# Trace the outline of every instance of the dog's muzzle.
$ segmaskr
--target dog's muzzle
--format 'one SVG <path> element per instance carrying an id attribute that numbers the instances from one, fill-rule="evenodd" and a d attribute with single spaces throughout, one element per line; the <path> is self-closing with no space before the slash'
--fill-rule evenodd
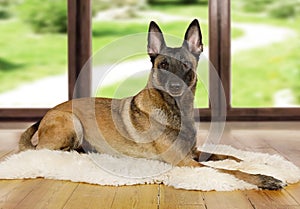
<path id="1" fill-rule="evenodd" d="M 156 88 L 166 92 L 167 93 L 171 96 L 174 97 L 178 97 L 183 95 L 184 91 L 188 88 L 184 81 L 181 78 L 174 74 L 165 70 L 157 69 L 153 75 L 153 86 Z"/>
<path id="2" fill-rule="evenodd" d="M 166 89 L 168 93 L 172 96 L 176 97 L 177 96 L 181 96 L 183 94 L 185 87 L 185 83 L 183 81 L 179 80 L 170 80 L 172 81 L 168 81 L 166 85 Z"/>

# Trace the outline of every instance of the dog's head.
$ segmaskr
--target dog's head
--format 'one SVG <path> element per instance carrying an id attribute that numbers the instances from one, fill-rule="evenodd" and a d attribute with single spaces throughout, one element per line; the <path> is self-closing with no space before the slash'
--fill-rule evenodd
<path id="1" fill-rule="evenodd" d="M 152 87 L 163 91 L 174 97 L 180 97 L 188 89 L 194 93 L 197 80 L 196 72 L 198 60 L 200 55 L 203 50 L 202 37 L 199 22 L 195 19 L 189 26 L 186 32 L 182 46 L 177 48 L 173 48 L 166 46 L 162 32 L 157 24 L 153 21 L 150 23 L 148 35 L 148 53 L 151 59 L 152 65 L 152 70 L 150 76 Z"/>

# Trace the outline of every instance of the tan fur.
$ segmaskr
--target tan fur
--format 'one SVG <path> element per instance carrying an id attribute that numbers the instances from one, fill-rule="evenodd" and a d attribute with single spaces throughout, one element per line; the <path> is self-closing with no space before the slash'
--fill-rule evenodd
<path id="1" fill-rule="evenodd" d="M 170 48 L 166 46 L 161 32 L 158 26 L 152 22 L 149 27 L 148 50 L 153 66 L 148 81 L 147 86 L 136 95 L 132 97 L 121 99 L 95 98 L 87 98 L 75 99 L 56 106 L 47 113 L 42 120 L 26 130 L 21 137 L 19 146 L 20 150 L 33 149 L 71 150 L 81 148 L 87 152 L 91 149 L 101 153 L 123 156 L 122 155 L 140 158 L 154 159 L 180 166 L 204 166 L 198 162 L 201 153 L 196 149 L 196 131 L 193 112 L 193 103 L 197 79 L 196 72 L 198 58 L 202 50 L 202 38 L 198 21 L 194 20 L 188 28 L 183 45 L 179 48 Z M 271 177 L 247 174 L 239 171 L 225 171 L 221 172 L 229 173 L 248 182 L 253 183 L 262 188 L 276 189 L 281 188 L 280 181 L 276 181 Z M 230 156 L 212 155 L 207 157 L 216 160 L 231 159 L 238 161 L 240 160 Z M 30 141 L 37 130 L 38 143 L 35 147 Z"/>

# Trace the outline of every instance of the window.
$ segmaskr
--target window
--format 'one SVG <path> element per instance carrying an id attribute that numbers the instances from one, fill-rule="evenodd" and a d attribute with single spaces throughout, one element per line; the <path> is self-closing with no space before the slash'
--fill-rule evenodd
<path id="1" fill-rule="evenodd" d="M 238 66 L 232 65 L 238 69 L 231 69 L 232 60 L 231 59 L 231 40 L 230 36 L 231 22 L 231 4 L 230 0 L 210 0 L 210 31 L 209 33 L 211 42 L 210 43 L 210 59 L 216 68 L 222 82 L 226 101 L 219 99 L 221 103 L 226 103 L 227 109 L 227 119 L 230 120 L 300 120 L 300 108 L 296 107 L 285 108 L 283 107 L 259 107 L 259 105 L 252 107 L 242 107 L 233 103 L 239 99 L 231 97 L 235 96 L 232 91 L 232 87 L 236 88 L 235 83 L 233 84 L 235 77 L 232 78 L 232 72 L 240 70 Z M 212 89 L 220 88 L 216 84 L 211 81 Z M 219 94 L 218 98 L 222 98 L 220 95 L 222 92 L 218 90 Z M 260 75 L 252 75 L 256 77 Z M 218 40 L 217 42 L 212 40 Z M 260 60 L 260 57 L 256 58 Z"/>
<path id="2" fill-rule="evenodd" d="M 68 95 L 67 88 L 67 38 L 66 31 L 67 25 L 66 21 L 56 21 L 66 18 L 67 7 L 67 3 L 63 1 L 58 1 L 37 2 L 35 6 L 33 1 L 28 0 L 24 1 L 1 1 L 0 29 L 1 33 L 0 42 L 1 49 L 0 56 L 0 108 L 42 108 L 51 107 L 66 100 Z"/>
<path id="3" fill-rule="evenodd" d="M 296 107 L 288 108 L 282 108 L 265 107 L 261 108 L 255 107 L 247 107 L 235 105 L 232 91 L 235 87 L 233 74 L 231 70 L 231 29 L 230 0 L 209 0 L 209 58 L 216 70 L 210 69 L 209 80 L 209 91 L 210 99 L 214 101 L 214 106 L 210 103 L 209 107 L 196 108 L 196 111 L 200 111 L 200 115 L 203 120 L 209 120 L 211 117 L 211 112 L 214 111 L 216 116 L 224 119 L 226 111 L 228 120 L 300 120 L 300 108 Z M 73 98 L 87 96 L 91 95 L 92 78 L 90 70 L 91 66 L 85 64 L 90 57 L 92 49 L 91 40 L 92 31 L 91 22 L 91 8 L 90 1 L 68 0 L 68 22 L 69 26 L 68 31 L 68 57 L 69 99 Z M 0 116 L 2 120 L 35 120 L 41 117 L 48 109 L 7 109 L 0 109 Z M 83 76 L 76 82 L 81 70 L 84 65 L 85 72 Z M 214 76 L 213 70 L 219 77 L 221 82 L 219 82 L 218 77 Z"/>
<path id="4" fill-rule="evenodd" d="M 90 7 L 89 1 L 79 1 L 68 0 L 68 37 L 65 45 L 65 48 L 68 48 L 68 81 L 66 78 L 65 82 L 68 84 L 68 88 L 60 90 L 67 93 L 67 94 L 65 99 L 86 96 L 90 96 L 90 92 L 89 70 L 86 70 L 85 76 L 82 76 L 81 80 L 76 83 L 76 81 L 81 69 L 89 58 L 91 54 L 90 51 Z M 25 107 L 19 108 L 7 107 L 0 109 L 0 120 L 5 121 L 31 121 L 40 119 L 48 110 L 48 107 L 38 107 L 40 108 Z M 64 52 L 64 56 L 66 56 L 66 50 L 62 52 Z M 55 86 L 55 83 L 51 84 Z M 85 67 L 88 69 L 88 66 Z"/>
<path id="5" fill-rule="evenodd" d="M 297 14 L 293 13 L 298 2 L 289 1 L 284 2 L 276 0 L 270 1 L 251 1 L 231 0 L 231 18 L 232 26 L 242 29 L 243 33 L 242 37 L 238 39 L 231 39 L 231 48 L 232 102 L 233 107 L 251 108 L 278 107 L 300 107 L 300 66 L 298 57 L 300 56 L 298 36 L 299 32 L 297 21 Z"/>

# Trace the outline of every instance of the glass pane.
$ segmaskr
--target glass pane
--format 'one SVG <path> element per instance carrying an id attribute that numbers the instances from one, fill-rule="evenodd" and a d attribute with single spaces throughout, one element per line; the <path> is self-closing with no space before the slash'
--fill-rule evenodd
<path id="1" fill-rule="evenodd" d="M 121 2 L 116 0 L 110 1 L 93 0 L 93 38 L 92 42 L 93 46 L 93 82 L 94 96 L 118 98 L 126 97 L 134 95 L 146 86 L 151 66 L 150 59 L 147 54 L 147 33 L 150 21 L 155 21 L 160 27 L 164 34 L 168 46 L 175 47 L 181 46 L 184 35 L 187 28 L 191 21 L 196 18 L 200 20 L 201 27 L 205 51 L 203 57 L 207 56 L 208 40 L 208 5 L 207 1 L 165 1 L 144 1 L 140 0 L 132 1 L 125 1 Z M 208 75 L 207 70 L 208 63 L 206 58 L 203 62 L 199 62 L 198 83 L 195 106 L 198 107 L 208 107 L 208 83 L 207 85 Z"/>
<path id="2" fill-rule="evenodd" d="M 299 8 L 299 1 L 289 0 L 285 1 L 277 0 L 255 0 L 251 1 L 237 0 L 232 0 L 231 10 L 232 20 L 232 26 L 242 29 L 242 37 L 236 39 L 232 36 L 232 105 L 235 107 L 294 107 L 300 105 L 300 44 L 299 40 L 300 34 L 299 19 L 300 21 Z"/>
<path id="3" fill-rule="evenodd" d="M 66 1 L 50 0 L 45 1 L 27 0 L 22 1 L 10 0 L 5 1 L 0 1 L 0 81 L 0 108 L 15 108 L 24 107 L 28 108 L 43 107 L 51 107 L 66 100 L 68 95 L 67 80 L 67 37 L 66 32 L 67 8 Z"/>

